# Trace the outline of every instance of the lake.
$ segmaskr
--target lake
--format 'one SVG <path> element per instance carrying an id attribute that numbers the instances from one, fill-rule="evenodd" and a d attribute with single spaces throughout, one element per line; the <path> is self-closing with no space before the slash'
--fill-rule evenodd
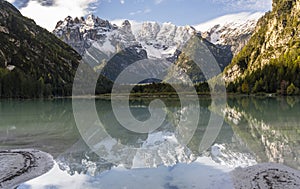
<path id="1" fill-rule="evenodd" d="M 112 108 L 110 100 L 98 99 L 76 99 L 77 107 L 73 114 L 72 99 L 34 100 L 0 100 L 0 149 L 14 149 L 35 148 L 49 153 L 54 157 L 55 163 L 53 169 L 44 175 L 23 184 L 18 187 L 22 189 L 37 188 L 165 188 L 173 189 L 182 188 L 232 188 L 229 172 L 238 166 L 245 167 L 264 162 L 272 162 L 281 163 L 295 169 L 300 170 L 300 97 L 230 97 L 225 104 L 218 104 L 218 101 L 203 97 L 196 101 L 191 99 L 182 104 L 176 99 L 163 99 L 165 107 L 153 107 L 154 112 L 166 115 L 160 125 L 151 125 L 156 128 L 149 133 L 135 132 L 120 124 L 118 120 L 121 116 L 115 116 L 116 111 Z M 151 99 L 135 99 L 128 102 L 132 114 L 139 123 L 160 115 L 150 114 L 148 107 Z M 115 106 L 119 111 L 124 109 L 120 102 L 120 107 Z M 88 108 L 94 103 L 96 108 Z M 133 120 L 125 120 L 129 125 Z"/>

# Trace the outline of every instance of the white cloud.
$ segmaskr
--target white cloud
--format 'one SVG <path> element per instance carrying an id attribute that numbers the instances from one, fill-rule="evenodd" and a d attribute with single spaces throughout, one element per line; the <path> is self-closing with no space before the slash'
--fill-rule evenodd
<path id="1" fill-rule="evenodd" d="M 14 0 L 5 0 L 12 4 L 13 3 L 16 1 Z"/>
<path id="2" fill-rule="evenodd" d="M 129 15 L 133 16 L 139 14 L 141 14 L 143 12 L 140 10 L 137 11 L 128 13 L 130 14 Z"/>
<path id="3" fill-rule="evenodd" d="M 139 10 L 134 12 L 130 12 L 129 15 L 134 16 L 135 15 L 142 14 L 146 14 L 151 12 L 152 10 L 148 8 L 147 8 L 143 10 Z"/>
<path id="4" fill-rule="evenodd" d="M 165 0 L 154 0 L 155 5 L 156 4 L 159 4 L 163 2 Z"/>
<path id="5" fill-rule="evenodd" d="M 272 0 L 213 0 L 214 3 L 222 4 L 226 10 L 234 10 L 238 11 L 242 10 L 253 11 L 263 11 L 270 10 L 272 6 Z"/>
<path id="6" fill-rule="evenodd" d="M 152 10 L 148 8 L 144 10 L 145 15 L 146 14 L 151 12 Z"/>
<path id="7" fill-rule="evenodd" d="M 122 4 L 125 4 L 125 0 L 120 0 L 121 5 Z"/>
<path id="8" fill-rule="evenodd" d="M 83 16 L 89 13 L 91 3 L 95 3 L 99 1 L 97 0 L 55 0 L 55 2 L 53 6 L 43 6 L 36 1 L 32 0 L 31 0 L 26 7 L 25 7 L 20 10 L 23 15 L 28 17 L 34 19 L 37 24 L 45 28 L 50 31 L 52 31 L 58 21 L 63 19 L 68 16 L 76 17 L 81 16 Z"/>
<path id="9" fill-rule="evenodd" d="M 197 25 L 194 25 L 194 28 L 199 31 L 203 32 L 207 31 L 213 27 L 217 25 L 221 25 L 219 26 L 222 27 L 228 24 L 243 25 L 248 21 L 257 20 L 262 17 L 265 13 L 263 12 L 257 12 L 253 13 L 249 12 L 242 12 L 240 13 L 230 14 L 219 17 Z"/>

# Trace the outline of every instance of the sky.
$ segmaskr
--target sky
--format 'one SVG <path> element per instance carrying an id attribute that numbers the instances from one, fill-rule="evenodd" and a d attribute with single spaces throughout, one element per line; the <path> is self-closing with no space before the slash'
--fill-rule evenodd
<path id="1" fill-rule="evenodd" d="M 85 16 L 89 14 L 94 14 L 103 19 L 112 20 L 125 19 L 139 21 L 148 21 L 167 22 L 171 22 L 177 25 L 196 25 L 224 15 L 245 12 L 265 12 L 271 10 L 272 0 L 8 0 L 8 2 L 13 3 L 21 12 L 25 16 L 34 19 L 36 23 L 50 31 L 54 29 L 57 22 L 68 16 L 76 17 Z"/>

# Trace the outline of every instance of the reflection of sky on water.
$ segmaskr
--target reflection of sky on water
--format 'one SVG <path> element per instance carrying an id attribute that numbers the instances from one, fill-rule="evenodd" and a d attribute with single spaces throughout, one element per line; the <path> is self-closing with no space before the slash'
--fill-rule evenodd
<path id="1" fill-rule="evenodd" d="M 229 189 L 233 188 L 230 177 L 228 173 L 231 169 L 216 163 L 206 156 L 201 158 L 198 158 L 196 162 L 189 164 L 180 164 L 170 167 L 161 166 L 157 168 L 130 169 L 125 169 L 120 166 L 109 171 L 104 172 L 97 176 L 92 176 L 76 173 L 71 176 L 67 172 L 60 170 L 58 164 L 55 164 L 54 168 L 49 172 L 18 187 L 18 189 L 44 189 L 48 188 L 59 189 L 69 189 L 84 188 L 91 189 L 95 188 L 100 189 L 108 189 L 106 188 L 115 189 L 125 188 L 132 189 L 151 189 L 155 188 L 157 189 L 192 188 L 211 188 L 220 188 Z"/>

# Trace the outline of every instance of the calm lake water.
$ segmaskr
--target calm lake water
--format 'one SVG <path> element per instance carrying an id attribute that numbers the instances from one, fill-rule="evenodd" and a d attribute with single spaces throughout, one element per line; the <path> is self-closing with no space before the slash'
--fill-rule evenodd
<path id="1" fill-rule="evenodd" d="M 199 111 L 193 100 L 181 107 L 180 101 L 173 99 L 164 99 L 166 107 L 162 109 L 166 113 L 166 118 L 160 127 L 148 134 L 135 133 L 123 127 L 117 120 L 112 109 L 110 101 L 97 99 L 95 104 L 99 120 L 95 119 L 89 109 L 84 110 L 85 104 L 89 104 L 94 101 L 90 99 L 82 99 L 82 108 L 78 120 L 75 121 L 73 112 L 71 99 L 40 100 L 0 100 L 0 149 L 12 149 L 35 148 L 49 153 L 54 157 L 55 165 L 51 171 L 42 176 L 21 185 L 17 188 L 148 188 L 167 188 L 171 189 L 182 188 L 217 188 L 221 186 L 231 188 L 230 183 L 226 182 L 229 177 L 228 172 L 239 166 L 245 167 L 262 162 L 273 162 L 282 163 L 300 171 L 300 98 L 294 97 L 271 98 L 247 97 L 229 98 L 226 104 L 219 105 L 208 98 L 203 98 L 199 100 L 200 114 L 191 120 L 189 115 Z M 137 120 L 144 121 L 151 117 L 147 107 L 152 100 L 138 99 L 130 102 L 131 112 Z M 220 118 L 224 117 L 224 121 L 220 128 L 209 128 L 210 119 L 212 115 Z M 201 148 L 204 140 L 210 140 L 208 148 Z M 191 122 L 199 120 L 195 128 Z M 213 134 L 206 137 L 210 129 Z M 188 141 L 182 140 L 188 137 Z"/>

